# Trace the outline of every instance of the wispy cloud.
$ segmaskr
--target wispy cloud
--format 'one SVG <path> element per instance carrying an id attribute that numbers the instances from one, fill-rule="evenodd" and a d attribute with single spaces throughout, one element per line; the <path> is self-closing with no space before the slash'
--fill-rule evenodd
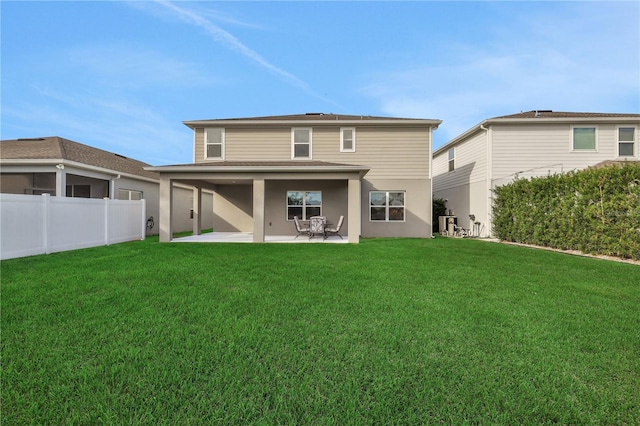
<path id="1" fill-rule="evenodd" d="M 207 13 L 203 12 L 197 12 L 194 10 L 179 6 L 173 2 L 165 0 L 155 0 L 155 2 L 173 13 L 175 17 L 188 24 L 201 28 L 218 43 L 235 52 L 249 59 L 268 71 L 282 78 L 291 85 L 300 89 L 309 95 L 336 106 L 340 105 L 315 91 L 304 81 L 293 74 L 273 64 L 260 54 L 243 43 L 236 37 L 212 22 Z M 229 21 L 229 17 L 224 18 Z"/>
<path id="2" fill-rule="evenodd" d="M 637 112 L 640 108 L 640 54 L 640 30 L 636 22 L 626 28 L 619 26 L 628 10 L 622 9 L 607 9 L 606 13 L 597 13 L 603 7 L 601 2 L 599 9 L 581 4 L 567 6 L 558 15 L 530 16 L 524 14 L 509 17 L 514 21 L 500 26 L 498 38 L 483 45 L 461 47 L 447 40 L 441 40 L 442 48 L 450 48 L 448 62 L 435 65 L 425 62 L 422 66 L 398 67 L 395 71 L 370 74 L 363 79 L 368 83 L 361 88 L 361 93 L 373 99 L 385 113 L 393 115 L 444 119 L 443 123 L 434 136 L 441 144 L 487 118 L 531 109 L 548 109 L 572 111 L 615 112 Z M 627 111 L 612 111 L 621 105 L 627 105 Z"/>
<path id="3" fill-rule="evenodd" d="M 24 127 L 24 137 L 55 136 L 64 137 L 154 164 L 186 163 L 190 161 L 190 155 L 183 142 L 190 135 L 186 127 L 181 133 L 179 125 L 152 108 L 134 99 L 108 96 L 87 91 L 77 91 L 72 93 L 44 88 L 39 90 L 38 103 L 25 101 L 4 108 L 3 114 L 16 122 L 30 123 Z"/>
<path id="4" fill-rule="evenodd" d="M 170 57 L 157 51 L 140 48 L 133 43 L 117 44 L 112 43 L 107 45 L 96 45 L 76 47 L 60 53 L 69 63 L 65 66 L 78 70 L 94 79 L 101 79 L 107 82 L 111 86 L 128 87 L 137 89 L 159 85 L 167 87 L 202 85 L 210 85 L 216 82 L 216 78 L 209 73 L 205 73 L 198 69 L 195 64 Z"/>

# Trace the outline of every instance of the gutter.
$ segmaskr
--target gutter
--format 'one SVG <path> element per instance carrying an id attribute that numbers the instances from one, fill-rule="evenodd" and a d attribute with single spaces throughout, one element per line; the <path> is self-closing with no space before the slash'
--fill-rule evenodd
<path id="1" fill-rule="evenodd" d="M 371 167 L 363 166 L 271 166 L 220 166 L 210 165 L 206 166 L 190 165 L 177 165 L 175 166 L 160 166 L 144 167 L 145 170 L 162 173 L 163 172 L 207 172 L 211 173 L 240 172 L 277 172 L 288 173 L 311 172 L 322 172 L 326 173 L 339 172 L 368 172 Z"/>
<path id="2" fill-rule="evenodd" d="M 184 121 L 183 124 L 193 129 L 203 127 L 231 127 L 240 126 L 244 127 L 249 126 L 272 126 L 293 127 L 309 125 L 320 126 L 329 126 L 334 127 L 337 125 L 343 126 L 350 125 L 354 126 L 359 125 L 374 126 L 378 125 L 393 126 L 400 126 L 413 125 L 428 126 L 436 130 L 443 120 L 419 119 L 400 119 L 378 120 L 352 120 L 296 120 L 292 121 L 276 120 L 206 120 Z"/>

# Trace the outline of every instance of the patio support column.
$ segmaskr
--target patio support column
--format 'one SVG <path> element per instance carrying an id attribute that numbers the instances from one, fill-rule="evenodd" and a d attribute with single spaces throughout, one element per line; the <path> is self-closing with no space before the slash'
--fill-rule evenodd
<path id="1" fill-rule="evenodd" d="M 361 182 L 359 177 L 355 178 L 350 178 L 348 182 L 348 222 L 347 231 L 349 243 L 359 243 L 359 238 L 361 231 Z"/>
<path id="2" fill-rule="evenodd" d="M 265 183 L 264 179 L 254 179 L 253 182 L 253 242 L 264 242 L 265 240 L 264 222 L 265 202 Z"/>
<path id="3" fill-rule="evenodd" d="M 57 165 L 56 176 L 56 191 L 55 196 L 60 197 L 66 197 L 66 174 L 63 169 L 64 169 L 64 165 Z"/>
<path id="4" fill-rule="evenodd" d="M 202 231 L 202 219 L 201 215 L 202 209 L 202 188 L 198 187 L 194 187 L 193 190 L 193 235 L 201 235 Z"/>
<path id="5" fill-rule="evenodd" d="M 171 216 L 173 201 L 173 183 L 171 179 L 161 174 L 160 181 L 159 206 L 159 238 L 160 242 L 169 242 L 173 239 L 172 220 Z"/>

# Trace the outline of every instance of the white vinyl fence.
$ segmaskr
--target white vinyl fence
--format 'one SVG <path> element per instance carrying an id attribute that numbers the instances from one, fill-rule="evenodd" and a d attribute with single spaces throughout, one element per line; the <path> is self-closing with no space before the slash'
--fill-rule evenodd
<path id="1" fill-rule="evenodd" d="M 145 212 L 145 200 L 131 201 L 125 200 L 52 197 L 48 194 L 40 195 L 0 194 L 0 260 L 111 244 L 128 241 L 144 239 L 146 225 Z"/>

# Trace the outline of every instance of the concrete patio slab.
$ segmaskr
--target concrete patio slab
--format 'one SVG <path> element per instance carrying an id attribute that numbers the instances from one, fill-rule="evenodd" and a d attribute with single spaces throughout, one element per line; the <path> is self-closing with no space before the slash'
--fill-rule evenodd
<path id="1" fill-rule="evenodd" d="M 253 242 L 253 234 L 249 232 L 212 232 L 199 235 L 184 236 L 172 239 L 172 242 L 190 242 L 213 243 L 223 243 L 227 242 L 234 243 L 249 243 Z M 265 238 L 265 243 L 348 243 L 348 238 L 345 234 L 342 239 L 336 236 L 332 236 L 325 239 L 318 237 L 310 238 L 303 236 L 296 237 L 291 235 L 285 236 L 279 236 L 267 235 Z"/>

